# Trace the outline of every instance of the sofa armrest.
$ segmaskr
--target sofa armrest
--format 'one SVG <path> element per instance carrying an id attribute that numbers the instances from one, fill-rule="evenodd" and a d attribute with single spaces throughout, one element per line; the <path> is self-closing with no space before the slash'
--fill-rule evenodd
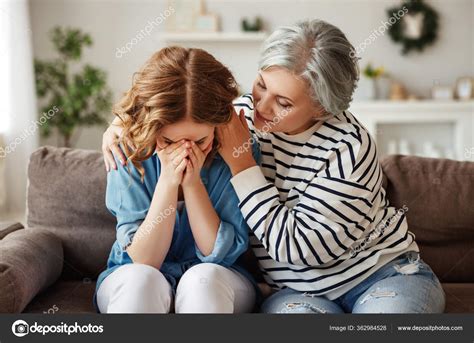
<path id="1" fill-rule="evenodd" d="M 61 240 L 51 233 L 43 230 L 27 228 L 13 232 L 0 241 L 0 313 L 20 313 L 35 296 L 46 289 L 58 279 L 62 271 L 64 259 Z"/>
<path id="2" fill-rule="evenodd" d="M 0 240 L 10 233 L 24 228 L 22 224 L 21 223 L 13 222 L 0 222 Z"/>

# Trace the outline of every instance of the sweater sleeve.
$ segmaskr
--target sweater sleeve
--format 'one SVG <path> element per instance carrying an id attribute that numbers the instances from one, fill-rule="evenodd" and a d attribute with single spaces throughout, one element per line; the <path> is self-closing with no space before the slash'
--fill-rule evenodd
<path id="1" fill-rule="evenodd" d="M 382 181 L 380 175 L 381 171 L 378 162 L 369 157 L 376 152 L 366 152 L 372 148 L 358 149 L 357 159 L 351 158 L 355 147 L 349 150 L 345 143 L 333 148 L 333 153 L 329 160 L 328 170 L 336 171 L 331 173 L 323 171 L 308 182 L 306 188 L 299 195 L 299 201 L 294 207 L 288 207 L 280 199 L 278 190 L 273 184 L 268 182 L 258 166 L 247 169 L 234 176 L 231 181 L 239 199 L 239 206 L 247 223 L 264 248 L 274 260 L 285 263 L 310 266 L 322 265 L 336 259 L 347 251 L 354 242 L 359 239 L 374 220 L 377 211 L 372 198 L 377 194 Z M 368 169 L 372 178 L 379 178 L 372 188 L 367 187 L 366 177 Z"/>

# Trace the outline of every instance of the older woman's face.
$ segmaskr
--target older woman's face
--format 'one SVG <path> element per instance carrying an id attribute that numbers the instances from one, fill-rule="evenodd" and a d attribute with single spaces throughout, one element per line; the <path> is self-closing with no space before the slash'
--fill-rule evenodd
<path id="1" fill-rule="evenodd" d="M 314 102 L 311 98 L 307 83 L 294 75 L 285 68 L 277 67 L 272 67 L 260 71 L 254 83 L 252 92 L 254 97 L 255 113 L 254 119 L 256 128 L 261 131 L 268 132 L 284 132 L 288 134 L 296 134 L 302 132 L 312 126 L 315 122 L 315 118 L 321 114 Z"/>

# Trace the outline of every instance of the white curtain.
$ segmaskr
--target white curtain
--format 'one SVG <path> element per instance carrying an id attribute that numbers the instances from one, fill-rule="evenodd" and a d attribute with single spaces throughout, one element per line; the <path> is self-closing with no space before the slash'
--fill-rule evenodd
<path id="1" fill-rule="evenodd" d="M 3 142 L 0 152 L 0 164 L 4 164 L 4 189 L 0 186 L 0 198 L 6 198 L 5 210 L 16 215 L 24 213 L 26 206 L 26 177 L 28 161 L 30 155 L 38 145 L 38 130 L 32 129 L 37 116 L 31 35 L 28 0 L 0 0 L 0 132 Z"/>
<path id="2" fill-rule="evenodd" d="M 5 173 L 5 163 L 3 155 L 3 153 L 0 157 L 0 214 L 4 212 L 5 211 L 6 199 L 6 194 Z M 4 143 L 2 134 L 0 132 L 0 148 L 4 148 Z"/>

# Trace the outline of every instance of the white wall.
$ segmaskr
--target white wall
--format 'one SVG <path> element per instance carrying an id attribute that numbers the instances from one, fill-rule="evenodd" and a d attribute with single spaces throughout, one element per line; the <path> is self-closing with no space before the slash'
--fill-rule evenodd
<path id="1" fill-rule="evenodd" d="M 166 0 L 147 1 L 67 0 L 30 0 L 31 7 L 34 53 L 36 57 L 47 58 L 53 55 L 47 32 L 56 25 L 79 27 L 91 34 L 95 42 L 94 47 L 86 52 L 84 60 L 104 69 L 109 73 L 109 83 L 116 98 L 131 85 L 131 74 L 155 51 L 164 45 L 160 38 L 164 25 L 155 29 L 150 36 L 138 43 L 131 52 L 119 59 L 115 57 L 116 49 L 132 39 L 152 19 L 158 16 L 168 5 Z M 474 75 L 474 35 L 474 0 L 433 1 L 427 1 L 440 12 L 441 28 L 438 42 L 422 54 L 404 57 L 400 53 L 400 46 L 393 44 L 387 35 L 378 38 L 362 55 L 361 66 L 370 61 L 377 65 L 384 65 L 389 72 L 406 85 L 411 92 L 426 96 L 433 84 L 452 85 L 459 76 Z M 208 10 L 220 14 L 223 31 L 237 31 L 240 25 L 240 17 L 260 15 L 265 19 L 268 30 L 306 18 L 321 18 L 339 26 L 354 45 L 364 41 L 373 30 L 380 26 L 382 20 L 387 20 L 385 9 L 398 5 L 401 1 L 369 0 L 207 0 Z M 218 45 L 202 45 L 231 68 L 240 83 L 245 89 L 249 89 L 256 70 L 256 63 L 258 56 L 258 44 L 248 45 L 227 43 Z M 102 128 L 84 130 L 79 138 L 77 146 L 82 148 L 99 149 Z M 55 139 L 42 142 L 57 143 Z"/>

